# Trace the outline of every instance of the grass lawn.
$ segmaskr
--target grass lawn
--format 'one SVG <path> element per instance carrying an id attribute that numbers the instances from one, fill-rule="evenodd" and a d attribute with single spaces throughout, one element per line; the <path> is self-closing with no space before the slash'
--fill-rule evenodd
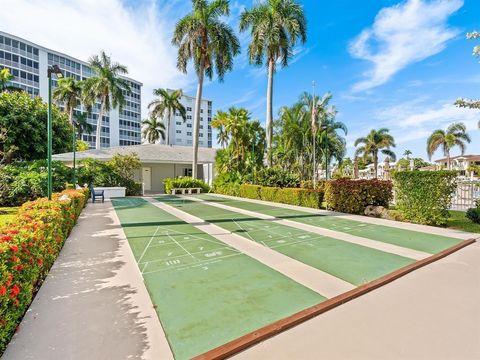
<path id="1" fill-rule="evenodd" d="M 18 207 L 0 207 L 0 226 L 2 226 L 4 225 L 15 217 L 16 213 L 17 213 Z"/>
<path id="2" fill-rule="evenodd" d="M 465 212 L 459 211 L 450 211 L 451 216 L 447 222 L 447 227 L 465 231 L 468 232 L 480 233 L 480 224 L 476 224 L 472 222 L 465 217 Z"/>

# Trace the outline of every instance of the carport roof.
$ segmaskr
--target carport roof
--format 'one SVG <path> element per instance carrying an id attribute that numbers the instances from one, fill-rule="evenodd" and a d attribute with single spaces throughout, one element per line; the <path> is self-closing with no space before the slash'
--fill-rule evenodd
<path id="1" fill-rule="evenodd" d="M 192 147 L 186 146 L 172 146 L 157 144 L 143 144 L 141 145 L 122 146 L 100 149 L 99 150 L 93 149 L 76 153 L 76 160 L 91 158 L 103 161 L 108 161 L 116 154 L 126 155 L 136 153 L 142 163 L 191 163 L 193 159 L 193 154 Z M 217 149 L 211 148 L 198 148 L 198 164 L 213 163 Z M 70 153 L 54 154 L 52 159 L 67 162 L 71 162 L 74 154 Z"/>

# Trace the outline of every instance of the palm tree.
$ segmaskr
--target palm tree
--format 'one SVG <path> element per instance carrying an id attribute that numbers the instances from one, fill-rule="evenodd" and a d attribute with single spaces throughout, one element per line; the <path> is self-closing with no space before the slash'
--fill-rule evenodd
<path id="1" fill-rule="evenodd" d="M 280 61 L 282 67 L 286 67 L 293 53 L 293 48 L 299 39 L 302 43 L 306 43 L 306 19 L 302 7 L 293 0 L 269 0 L 256 4 L 252 9 L 243 11 L 240 20 L 240 31 L 243 32 L 250 28 L 251 40 L 248 51 L 249 59 L 250 63 L 261 65 L 265 62 L 268 67 L 267 101 L 266 116 L 266 129 L 268 160 L 270 166 L 272 166 L 272 149 L 273 127 L 272 101 L 273 99 L 273 78 L 276 68 L 277 62 Z"/>
<path id="2" fill-rule="evenodd" d="M 12 85 L 8 85 L 8 84 L 14 77 L 10 72 L 8 68 L 2 68 L 4 69 L 0 69 L 0 93 L 3 92 L 9 92 L 22 91 L 22 89 Z"/>
<path id="3" fill-rule="evenodd" d="M 411 151 L 407 149 L 407 150 L 404 151 L 403 156 L 405 156 L 408 161 L 410 159 L 410 155 L 412 155 L 412 152 Z"/>
<path id="4" fill-rule="evenodd" d="M 153 90 L 153 94 L 159 98 L 152 101 L 148 106 L 149 109 L 151 109 L 151 117 L 166 118 L 167 121 L 166 126 L 166 144 L 169 146 L 170 142 L 171 116 L 177 112 L 179 113 L 185 123 L 186 119 L 186 109 L 180 101 L 183 95 L 182 90 L 178 90 L 170 91 L 167 89 L 158 88 Z"/>
<path id="5" fill-rule="evenodd" d="M 226 112 L 222 111 L 217 111 L 217 112 L 213 119 L 212 120 L 211 124 L 212 128 L 217 129 L 218 131 L 217 137 L 218 141 L 224 150 L 227 145 L 228 145 L 229 139 L 229 135 L 226 129 L 228 121 L 228 115 Z"/>
<path id="6" fill-rule="evenodd" d="M 59 103 L 63 103 L 64 107 L 64 111 L 68 114 L 70 123 L 73 124 L 73 115 L 74 109 L 80 101 L 82 94 L 82 89 L 81 82 L 77 81 L 72 77 L 66 77 L 58 80 L 57 85 L 53 92 L 53 99 Z"/>
<path id="7" fill-rule="evenodd" d="M 130 92 L 130 87 L 128 81 L 119 76 L 128 74 L 127 67 L 116 62 L 112 62 L 110 57 L 103 51 L 98 55 L 92 56 L 89 60 L 89 66 L 96 75 L 89 78 L 84 81 L 84 86 L 85 102 L 88 108 L 91 108 L 98 99 L 100 103 L 100 110 L 98 116 L 96 128 L 96 149 L 101 149 L 101 128 L 104 114 L 114 108 L 119 107 L 120 112 L 126 102 L 125 93 Z"/>
<path id="8" fill-rule="evenodd" d="M 78 137 L 81 139 L 83 134 L 85 133 L 90 134 L 93 132 L 93 126 L 87 122 L 87 113 L 80 113 L 76 115 L 75 114 L 75 119 Z"/>
<path id="9" fill-rule="evenodd" d="M 465 142 L 470 143 L 472 138 L 466 133 L 466 128 L 465 124 L 460 122 L 461 123 L 454 123 L 449 126 L 446 131 L 439 129 L 435 130 L 430 136 L 427 141 L 427 151 L 430 161 L 434 152 L 440 147 L 442 148 L 443 152 L 447 159 L 447 168 L 450 169 L 451 168 L 450 159 L 450 150 L 455 146 L 461 147 L 460 148 L 462 156 L 465 152 L 466 146 Z"/>
<path id="10" fill-rule="evenodd" d="M 165 131 L 166 127 L 159 119 L 155 117 L 150 117 L 152 118 L 142 121 L 142 125 L 145 125 L 142 131 L 142 135 L 147 139 L 148 143 L 153 144 L 159 141 L 159 139 L 165 140 Z"/>
<path id="11" fill-rule="evenodd" d="M 230 12 L 228 0 L 214 0 L 210 2 L 206 0 L 192 0 L 193 11 L 178 21 L 176 25 L 172 40 L 172 44 L 178 47 L 177 68 L 187 74 L 187 64 L 192 59 L 197 76 L 198 82 L 196 96 L 194 120 L 192 177 L 196 179 L 197 173 L 198 145 L 200 118 L 200 110 L 203 87 L 204 75 L 211 80 L 215 72 L 221 82 L 226 72 L 233 70 L 233 57 L 240 52 L 240 45 L 238 39 L 229 25 L 222 21 L 222 16 L 228 16 Z"/>
<path id="12" fill-rule="evenodd" d="M 377 178 L 378 172 L 378 155 L 379 151 L 383 154 L 388 156 L 394 161 L 396 160 L 396 156 L 394 152 L 390 150 L 390 147 L 395 147 L 394 138 L 389 134 L 389 130 L 385 128 L 382 128 L 378 130 L 371 130 L 367 137 L 362 137 L 357 139 L 354 144 L 356 146 L 363 144 L 363 145 L 357 148 L 355 152 L 355 157 L 360 156 L 366 161 L 370 155 L 373 159 L 375 178 Z"/>

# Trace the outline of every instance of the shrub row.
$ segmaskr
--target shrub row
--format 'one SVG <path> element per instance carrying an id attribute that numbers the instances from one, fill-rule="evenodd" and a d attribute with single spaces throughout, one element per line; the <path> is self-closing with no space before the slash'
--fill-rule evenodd
<path id="1" fill-rule="evenodd" d="M 341 212 L 356 214 L 363 214 L 366 206 L 370 205 L 383 206 L 387 208 L 393 197 L 392 188 L 392 182 L 381 180 L 352 180 L 344 178 L 330 181 L 325 184 L 325 199 L 328 209 Z"/>
<path id="2" fill-rule="evenodd" d="M 0 354 L 4 351 L 18 323 L 27 309 L 38 287 L 48 272 L 59 253 L 65 240 L 69 234 L 88 199 L 89 195 L 88 189 L 80 190 L 66 190 L 60 193 L 55 193 L 51 201 L 45 198 L 41 198 L 24 204 L 19 210 L 15 219 L 8 225 L 0 229 Z"/>
<path id="3" fill-rule="evenodd" d="M 247 198 L 288 204 L 316 208 L 320 208 L 323 201 L 323 191 L 319 190 L 295 188 L 287 188 L 269 187 L 247 184 L 240 185 L 239 196 Z"/>
<path id="4" fill-rule="evenodd" d="M 395 198 L 396 208 L 402 212 L 405 220 L 416 223 L 431 225 L 445 225 L 449 216 L 448 210 L 451 204 L 452 196 L 456 189 L 456 180 L 457 173 L 454 171 L 443 171 L 409 171 L 395 172 L 393 175 L 395 186 Z"/>
<path id="5" fill-rule="evenodd" d="M 180 177 L 176 178 L 166 178 L 162 181 L 164 185 L 165 191 L 166 194 L 170 194 L 173 188 L 201 188 L 203 192 L 209 192 L 210 188 L 208 184 L 206 184 L 203 180 L 199 179 L 194 179 L 191 177 Z"/>

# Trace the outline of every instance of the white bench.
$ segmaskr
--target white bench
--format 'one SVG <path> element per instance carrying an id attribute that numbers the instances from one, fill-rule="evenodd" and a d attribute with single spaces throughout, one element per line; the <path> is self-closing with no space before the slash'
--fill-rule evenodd
<path id="1" fill-rule="evenodd" d="M 183 195 L 187 194 L 191 195 L 192 194 L 200 194 L 201 192 L 201 188 L 172 188 L 171 193 L 172 195 L 181 194 Z"/>
<path id="2" fill-rule="evenodd" d="M 126 188 L 124 187 L 96 187 L 96 186 L 93 188 L 97 191 L 104 191 L 104 199 L 108 199 L 116 197 L 125 197 L 126 195 Z"/>

